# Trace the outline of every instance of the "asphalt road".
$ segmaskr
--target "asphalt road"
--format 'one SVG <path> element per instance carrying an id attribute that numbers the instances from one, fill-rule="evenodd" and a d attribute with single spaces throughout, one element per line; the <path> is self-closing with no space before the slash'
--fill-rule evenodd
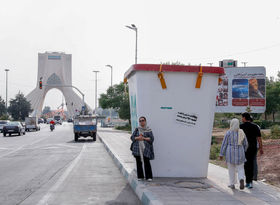
<path id="1" fill-rule="evenodd" d="M 44 125 L 39 132 L 30 132 L 23 136 L 4 137 L 0 133 L 0 205 L 65 205 L 108 204 L 131 204 L 136 205 L 141 203 L 117 168 L 100 141 L 92 142 L 91 139 L 85 139 L 74 143 L 73 139 L 72 124 L 64 123 L 63 125 L 57 126 L 54 132 L 50 132 L 49 127 Z"/>

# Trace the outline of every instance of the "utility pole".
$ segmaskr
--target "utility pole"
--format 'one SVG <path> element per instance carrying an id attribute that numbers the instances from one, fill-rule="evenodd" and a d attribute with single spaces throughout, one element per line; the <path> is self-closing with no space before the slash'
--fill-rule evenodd
<path id="1" fill-rule="evenodd" d="M 95 116 L 97 113 L 97 73 L 100 71 L 93 71 L 95 74 Z"/>
<path id="2" fill-rule="evenodd" d="M 6 105 L 5 103 L 6 107 L 6 111 L 8 107 L 8 75 L 9 69 L 5 69 L 6 75 Z"/>

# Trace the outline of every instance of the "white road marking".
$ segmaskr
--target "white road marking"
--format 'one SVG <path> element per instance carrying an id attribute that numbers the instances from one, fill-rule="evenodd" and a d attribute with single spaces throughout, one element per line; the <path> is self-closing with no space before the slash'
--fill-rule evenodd
<path id="1" fill-rule="evenodd" d="M 0 147 L 0 150 L 4 150 L 11 149 L 11 148 Z"/>
<path id="2" fill-rule="evenodd" d="M 77 157 L 76 157 L 74 161 L 72 161 L 70 165 L 68 167 L 56 182 L 48 191 L 41 199 L 37 204 L 38 205 L 47 205 L 50 198 L 52 198 L 53 195 L 59 188 L 69 175 L 75 166 L 76 166 L 80 159 L 82 155 L 86 148 L 86 145 L 84 144 L 81 151 Z"/>
<path id="3" fill-rule="evenodd" d="M 31 150 L 42 149 L 57 149 L 66 147 L 69 148 L 73 148 L 77 149 L 80 147 L 70 145 L 58 144 L 50 144 L 48 145 L 38 146 L 30 148 L 24 148 L 27 149 Z"/>

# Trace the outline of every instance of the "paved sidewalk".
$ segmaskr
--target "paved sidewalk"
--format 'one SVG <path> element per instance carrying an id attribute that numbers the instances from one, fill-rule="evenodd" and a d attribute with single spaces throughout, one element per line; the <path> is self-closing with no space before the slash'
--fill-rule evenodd
<path id="1" fill-rule="evenodd" d="M 266 204 L 276 205 L 280 205 L 280 189 L 261 182 L 254 183 L 254 188 L 251 190 L 246 189 L 242 191 L 238 189 L 232 190 L 227 187 L 228 179 L 227 169 L 211 164 L 209 164 L 208 177 L 207 179 L 174 178 L 155 178 L 153 182 L 138 182 L 135 171 L 135 161 L 129 149 L 131 143 L 130 138 L 130 134 L 122 131 L 118 131 L 108 128 L 99 128 L 98 134 L 100 139 L 120 170 L 143 204 L 165 204 L 170 205 L 193 204 L 191 205 L 197 204 L 201 205 L 205 204 L 222 205 L 237 205 L 242 204 L 249 205 L 268 205 Z"/>

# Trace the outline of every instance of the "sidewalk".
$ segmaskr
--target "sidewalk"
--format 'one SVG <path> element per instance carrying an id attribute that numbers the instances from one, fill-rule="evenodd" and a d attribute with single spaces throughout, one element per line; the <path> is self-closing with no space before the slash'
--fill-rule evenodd
<path id="1" fill-rule="evenodd" d="M 255 182 L 252 190 L 246 189 L 242 191 L 238 189 L 232 190 L 227 187 L 228 179 L 227 169 L 211 164 L 209 164 L 208 175 L 207 179 L 174 178 L 156 178 L 151 182 L 138 182 L 137 179 L 135 169 L 135 161 L 129 149 L 131 143 L 130 138 L 130 134 L 108 128 L 99 128 L 98 135 L 100 139 L 120 170 L 143 204 L 157 205 L 164 204 L 168 205 L 195 204 L 204 205 L 202 204 L 225 205 L 237 205 L 242 204 L 249 205 L 280 205 L 280 189 L 261 182 Z"/>

